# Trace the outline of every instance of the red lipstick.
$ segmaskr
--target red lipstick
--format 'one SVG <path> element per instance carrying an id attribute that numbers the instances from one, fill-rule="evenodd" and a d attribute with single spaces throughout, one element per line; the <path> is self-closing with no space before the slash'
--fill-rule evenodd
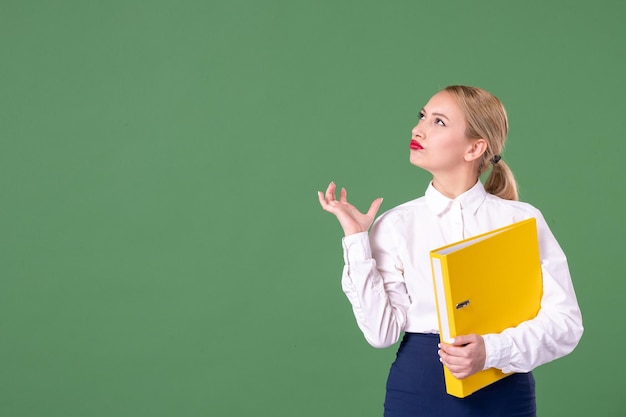
<path id="1" fill-rule="evenodd" d="M 420 143 L 416 140 L 414 140 L 414 139 L 410 141 L 410 149 L 415 150 L 420 150 L 424 149 Z"/>

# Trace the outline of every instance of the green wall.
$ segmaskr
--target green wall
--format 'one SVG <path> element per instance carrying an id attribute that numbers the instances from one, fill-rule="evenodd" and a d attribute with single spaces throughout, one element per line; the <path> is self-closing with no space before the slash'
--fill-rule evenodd
<path id="1" fill-rule="evenodd" d="M 408 163 L 408 139 L 420 108 L 435 91 L 449 84 L 462 83 L 482 86 L 502 98 L 509 112 L 511 131 L 505 157 L 519 180 L 522 198 L 541 209 L 567 254 L 587 329 L 575 353 L 536 370 L 540 416 L 626 416 L 624 346 L 624 176 L 619 166 L 625 155 L 625 3 L 620 1 L 422 1 L 352 2 L 332 0 L 38 1 L 0 1 L 0 416 L 203 416 L 236 417 L 381 416 L 386 374 L 396 349 L 377 350 L 366 345 L 339 285 L 342 265 L 339 224 L 320 208 L 315 194 L 332 180 L 349 188 L 351 200 L 364 209 L 374 197 L 384 196 L 384 210 L 423 194 L 429 177 Z"/>

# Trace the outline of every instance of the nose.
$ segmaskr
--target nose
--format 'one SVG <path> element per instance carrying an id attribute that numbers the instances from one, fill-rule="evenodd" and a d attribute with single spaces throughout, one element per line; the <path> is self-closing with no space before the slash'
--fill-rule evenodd
<path id="1" fill-rule="evenodd" d="M 422 125 L 421 127 L 421 123 L 419 123 L 415 126 L 414 126 L 411 132 L 412 133 L 412 137 L 413 139 L 418 138 L 424 138 L 424 131 Z"/>

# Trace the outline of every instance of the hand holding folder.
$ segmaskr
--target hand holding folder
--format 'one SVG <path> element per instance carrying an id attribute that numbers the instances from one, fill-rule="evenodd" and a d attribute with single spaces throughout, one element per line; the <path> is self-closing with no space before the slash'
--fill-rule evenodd
<path id="1" fill-rule="evenodd" d="M 440 351 L 439 353 L 443 363 L 453 376 L 459 379 L 465 378 L 483 369 L 486 358 L 485 343 L 481 336 L 476 334 L 456 336 L 450 343 L 441 342 L 440 346 Z"/>
<path id="2" fill-rule="evenodd" d="M 431 251 L 431 262 L 439 322 L 441 342 L 450 343 L 454 337 L 463 335 L 497 333 L 535 317 L 539 311 L 543 286 L 536 225 L 536 220 L 532 218 Z M 458 379 L 444 366 L 446 389 L 449 394 L 462 398 L 508 375 L 495 368 L 483 370 L 463 379 Z"/>

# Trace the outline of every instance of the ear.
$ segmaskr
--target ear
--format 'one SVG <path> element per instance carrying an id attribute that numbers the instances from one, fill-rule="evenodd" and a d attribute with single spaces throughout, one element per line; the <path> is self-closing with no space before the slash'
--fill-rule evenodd
<path id="1" fill-rule="evenodd" d="M 464 156 L 465 160 L 469 162 L 474 161 L 481 157 L 485 152 L 487 148 L 487 141 L 482 138 L 477 139 L 472 139 L 469 148 Z"/>

